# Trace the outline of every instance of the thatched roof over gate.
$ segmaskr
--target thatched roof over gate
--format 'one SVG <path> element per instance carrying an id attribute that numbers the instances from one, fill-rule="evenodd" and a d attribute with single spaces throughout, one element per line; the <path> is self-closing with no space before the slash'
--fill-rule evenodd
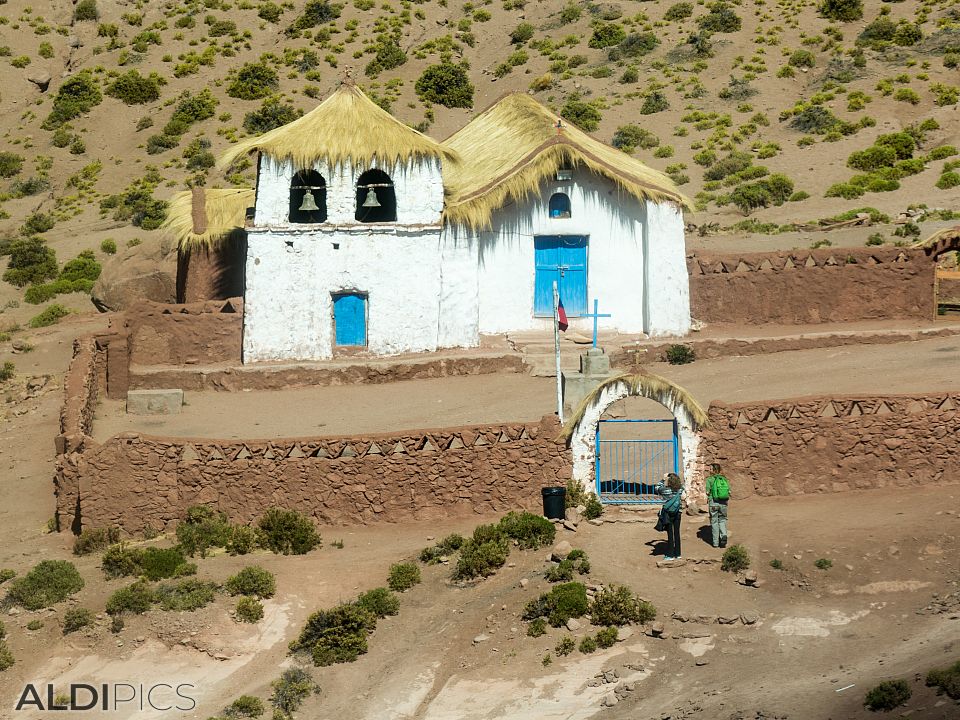
<path id="1" fill-rule="evenodd" d="M 375 160 L 386 165 L 418 159 L 435 158 L 453 162 L 457 160 L 456 152 L 408 126 L 374 103 L 352 82 L 343 82 L 336 91 L 313 110 L 298 119 L 264 134 L 239 142 L 222 155 L 218 164 L 223 167 L 248 154 L 257 151 L 283 161 L 291 160 L 298 170 L 309 168 L 322 161 L 334 165 L 351 164 L 367 166 Z"/>
<path id="2" fill-rule="evenodd" d="M 590 136 L 568 123 L 526 94 L 514 93 L 504 97 L 442 143 L 460 156 L 461 162 L 444 170 L 448 196 L 444 216 L 447 221 L 475 228 L 487 227 L 491 223 L 493 212 L 508 203 L 522 200 L 540 191 L 541 181 L 554 175 L 559 168 L 582 166 L 614 182 L 622 191 L 639 199 L 690 205 L 688 201 L 667 176 L 622 152 Z"/>

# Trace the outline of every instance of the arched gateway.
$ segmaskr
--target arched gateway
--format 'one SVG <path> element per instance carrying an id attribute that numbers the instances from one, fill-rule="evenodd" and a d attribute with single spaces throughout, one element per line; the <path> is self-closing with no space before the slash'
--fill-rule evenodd
<path id="1" fill-rule="evenodd" d="M 573 478 L 589 491 L 596 491 L 595 479 L 597 427 L 605 411 L 614 403 L 629 396 L 640 396 L 656 401 L 672 412 L 675 418 L 679 445 L 679 465 L 686 483 L 696 489 L 701 475 L 698 462 L 700 438 L 698 432 L 709 424 L 706 412 L 685 389 L 660 376 L 647 373 L 621 375 L 610 378 L 599 385 L 584 399 L 566 426 L 564 436 L 569 442 L 573 463 Z"/>

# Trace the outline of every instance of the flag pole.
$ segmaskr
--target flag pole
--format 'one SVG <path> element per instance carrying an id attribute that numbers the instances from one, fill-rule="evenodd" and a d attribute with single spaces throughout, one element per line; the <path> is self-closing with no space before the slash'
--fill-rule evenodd
<path id="1" fill-rule="evenodd" d="M 563 397 L 561 367 L 560 341 L 559 334 L 559 298 L 558 285 L 555 280 L 553 283 L 553 321 L 555 352 L 556 382 L 557 392 L 557 413 L 561 424 L 564 424 L 563 403 Z"/>

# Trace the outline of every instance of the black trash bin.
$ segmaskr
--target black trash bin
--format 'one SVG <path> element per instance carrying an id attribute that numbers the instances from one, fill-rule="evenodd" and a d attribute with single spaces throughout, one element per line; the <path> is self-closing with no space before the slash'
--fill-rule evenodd
<path id="1" fill-rule="evenodd" d="M 565 518 L 565 495 L 566 491 L 565 487 L 547 487 L 542 489 L 543 510 L 543 514 L 546 518 L 562 520 Z"/>

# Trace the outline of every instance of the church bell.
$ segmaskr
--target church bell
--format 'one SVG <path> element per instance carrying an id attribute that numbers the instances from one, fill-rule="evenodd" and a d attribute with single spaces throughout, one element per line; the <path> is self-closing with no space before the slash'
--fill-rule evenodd
<path id="1" fill-rule="evenodd" d="M 311 190 L 307 190 L 304 194 L 302 202 L 299 211 L 304 212 L 310 212 L 320 210 L 316 203 L 314 195 Z"/>
<path id="2" fill-rule="evenodd" d="M 369 188 L 365 199 L 361 207 L 368 208 L 373 208 L 382 207 L 373 188 Z"/>

